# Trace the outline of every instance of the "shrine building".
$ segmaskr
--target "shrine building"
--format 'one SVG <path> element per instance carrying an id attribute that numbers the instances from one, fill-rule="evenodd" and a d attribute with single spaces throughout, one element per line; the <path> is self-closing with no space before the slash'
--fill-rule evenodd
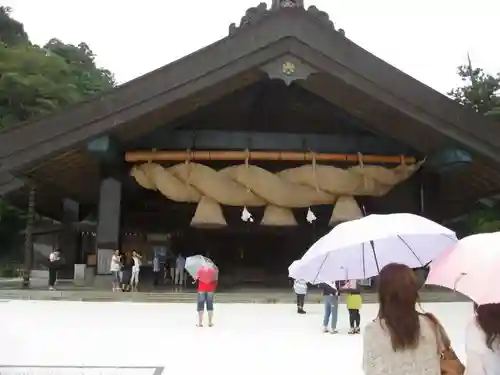
<path id="1" fill-rule="evenodd" d="M 444 223 L 468 212 L 480 201 L 496 196 L 500 190 L 500 127 L 494 121 L 467 109 L 364 50 L 349 39 L 349 32 L 335 27 L 327 14 L 310 5 L 306 10 L 301 0 L 274 0 L 270 8 L 264 3 L 248 9 L 239 23 L 230 25 L 227 36 L 211 45 L 116 88 L 50 116 L 8 128 L 0 133 L 0 196 L 29 213 L 25 252 L 27 272 L 39 263 L 32 249 L 38 230 L 33 226 L 35 212 L 56 221 L 58 228 L 52 232 L 52 245 L 61 248 L 67 264 L 62 276 L 72 278 L 75 264 L 85 264 L 100 274 L 107 274 L 110 251 L 138 249 L 144 256 L 146 267 L 156 250 L 168 254 L 208 254 L 232 284 L 251 282 L 269 285 L 286 279 L 288 265 L 304 253 L 308 246 L 337 223 L 375 213 L 410 212 Z"/>

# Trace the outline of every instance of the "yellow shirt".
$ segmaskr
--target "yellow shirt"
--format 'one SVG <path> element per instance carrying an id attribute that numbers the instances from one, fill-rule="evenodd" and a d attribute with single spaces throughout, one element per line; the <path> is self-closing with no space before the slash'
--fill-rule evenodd
<path id="1" fill-rule="evenodd" d="M 362 303 L 362 298 L 360 294 L 348 294 L 346 300 L 347 305 L 348 309 L 360 310 Z"/>

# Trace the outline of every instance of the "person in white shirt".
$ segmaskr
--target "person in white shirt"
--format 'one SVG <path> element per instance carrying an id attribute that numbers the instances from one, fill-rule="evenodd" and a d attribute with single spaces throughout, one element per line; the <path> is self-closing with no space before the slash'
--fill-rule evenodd
<path id="1" fill-rule="evenodd" d="M 467 325 L 465 342 L 466 350 L 466 375 L 500 375 L 500 304 L 487 304 L 485 305 L 475 306 L 475 314 L 474 319 Z"/>
<path id="2" fill-rule="evenodd" d="M 142 264 L 142 257 L 138 252 L 134 250 L 132 254 L 133 264 L 131 278 L 130 283 L 131 289 L 132 291 L 136 291 L 138 290 L 139 280 L 140 268 Z"/>
<path id="3" fill-rule="evenodd" d="M 307 293 L 308 286 L 306 281 L 302 279 L 298 279 L 294 281 L 294 284 L 293 288 L 296 294 L 297 304 L 297 313 L 300 314 L 306 314 L 306 311 L 304 309 L 305 297 Z"/>
<path id="4" fill-rule="evenodd" d="M 55 284 L 57 280 L 57 275 L 58 269 L 60 266 L 60 252 L 58 249 L 54 249 L 49 255 L 49 278 L 48 282 L 49 286 L 49 290 L 55 290 Z"/>
<path id="5" fill-rule="evenodd" d="M 183 254 L 179 254 L 176 259 L 176 267 L 174 284 L 177 285 L 183 285 L 184 281 L 184 271 L 186 260 L 182 255 Z"/>
<path id="6" fill-rule="evenodd" d="M 112 273 L 113 279 L 112 285 L 113 291 L 114 292 L 119 291 L 120 289 L 120 272 L 122 267 L 120 251 L 116 249 L 112 256 L 110 264 L 110 272 Z"/>
<path id="7" fill-rule="evenodd" d="M 158 286 L 159 282 L 160 282 L 161 268 L 160 259 L 158 255 L 159 254 L 155 254 L 153 258 L 152 266 L 153 270 L 153 282 L 154 286 Z"/>

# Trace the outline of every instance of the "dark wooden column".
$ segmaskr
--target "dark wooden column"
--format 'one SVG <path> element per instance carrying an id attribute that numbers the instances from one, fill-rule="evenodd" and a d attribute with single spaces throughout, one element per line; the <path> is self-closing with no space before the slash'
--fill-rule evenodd
<path id="1" fill-rule="evenodd" d="M 110 269 L 103 269 L 103 264 L 100 260 L 105 258 L 105 263 L 110 262 L 109 250 L 120 249 L 121 221 L 121 208 L 122 188 L 121 177 L 123 174 L 123 165 L 124 156 L 121 145 L 111 137 L 107 136 L 103 136 L 88 143 L 87 148 L 90 154 L 94 156 L 99 163 L 101 175 L 96 236 L 97 273 L 108 273 Z"/>
<path id="2" fill-rule="evenodd" d="M 31 272 L 33 265 L 33 234 L 35 217 L 36 199 L 36 190 L 34 186 L 30 186 L 28 201 L 25 236 L 24 255 L 23 280 L 22 284 L 23 288 L 30 288 L 30 280 Z"/>
<path id="3" fill-rule="evenodd" d="M 66 279 L 72 279 L 74 275 L 74 267 L 79 251 L 79 245 L 78 234 L 75 228 L 75 223 L 79 222 L 79 214 L 80 208 L 79 203 L 70 199 L 63 199 L 63 206 L 62 229 L 59 238 L 59 246 L 61 250 L 61 254 L 65 261 L 64 267 L 61 270 L 60 277 Z"/>
<path id="4" fill-rule="evenodd" d="M 100 188 L 100 192 L 98 212 L 98 221 L 96 239 L 97 253 L 97 273 L 107 273 L 107 270 L 99 269 L 99 263 L 100 255 L 102 256 L 110 250 L 120 249 L 121 221 L 121 210 L 122 182 L 113 177 L 107 177 L 101 180 Z"/>

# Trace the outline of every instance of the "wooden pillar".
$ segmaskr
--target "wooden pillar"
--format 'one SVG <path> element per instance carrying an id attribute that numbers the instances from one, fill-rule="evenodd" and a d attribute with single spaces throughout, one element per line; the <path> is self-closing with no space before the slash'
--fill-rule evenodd
<path id="1" fill-rule="evenodd" d="M 28 203 L 26 225 L 25 235 L 24 254 L 23 283 L 22 284 L 23 288 L 30 288 L 30 277 L 33 264 L 33 234 L 35 217 L 36 199 L 36 190 L 34 186 L 31 186 L 28 197 Z"/>
<path id="2" fill-rule="evenodd" d="M 122 183 L 117 179 L 112 177 L 108 177 L 101 180 L 98 213 L 98 221 L 96 238 L 97 270 L 97 274 L 105 274 L 109 273 L 109 264 L 113 250 L 120 249 L 121 225 L 121 215 Z"/>
<path id="3" fill-rule="evenodd" d="M 74 226 L 79 220 L 79 215 L 80 207 L 78 202 L 65 198 L 63 202 L 62 228 L 59 237 L 59 242 L 58 240 L 60 251 L 65 263 L 59 272 L 59 277 L 62 279 L 73 279 L 74 275 L 74 267 L 78 257 L 79 247 L 78 234 Z"/>

